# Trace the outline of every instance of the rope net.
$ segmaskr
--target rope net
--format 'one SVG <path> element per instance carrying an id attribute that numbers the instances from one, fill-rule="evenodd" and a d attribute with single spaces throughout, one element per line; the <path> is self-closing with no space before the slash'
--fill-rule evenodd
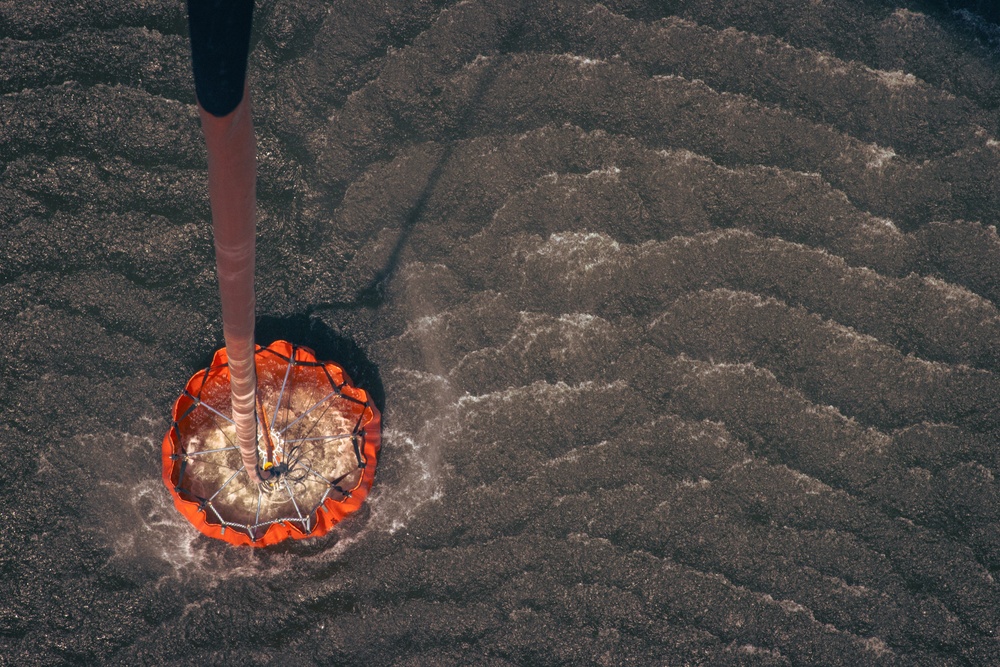
<path id="1" fill-rule="evenodd" d="M 261 474 L 269 478 L 256 485 L 245 470 L 235 438 L 235 424 L 232 420 L 228 360 L 224 348 L 216 352 L 210 367 L 192 376 L 173 408 L 173 423 L 163 442 L 163 477 L 179 511 L 204 534 L 233 544 L 264 546 L 282 541 L 323 535 L 344 517 L 362 505 L 374 478 L 380 442 L 380 414 L 367 393 L 353 385 L 343 369 L 333 363 L 317 361 L 312 350 L 280 341 L 256 350 L 257 384 L 258 457 Z"/>

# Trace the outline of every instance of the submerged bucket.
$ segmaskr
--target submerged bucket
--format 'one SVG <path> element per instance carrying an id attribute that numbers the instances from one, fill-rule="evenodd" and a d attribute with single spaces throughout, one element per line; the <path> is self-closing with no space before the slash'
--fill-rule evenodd
<path id="1" fill-rule="evenodd" d="M 318 362 L 312 350 L 281 341 L 256 349 L 258 436 L 261 453 L 261 468 L 273 475 L 260 485 L 253 483 L 245 471 L 235 437 L 235 426 L 231 417 L 230 378 L 225 348 L 216 351 L 210 367 L 192 376 L 173 408 L 173 423 L 162 446 L 163 478 L 178 510 L 203 534 L 237 545 L 266 546 L 288 539 L 321 536 L 362 504 L 373 482 L 380 445 L 380 414 L 367 392 L 354 386 L 344 370 L 332 362 Z"/>

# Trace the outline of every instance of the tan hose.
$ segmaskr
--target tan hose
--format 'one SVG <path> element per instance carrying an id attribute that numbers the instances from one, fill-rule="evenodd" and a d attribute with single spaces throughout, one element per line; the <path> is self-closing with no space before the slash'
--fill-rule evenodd
<path id="1" fill-rule="evenodd" d="M 215 117 L 198 105 L 208 152 L 209 189 L 223 321 L 223 329 L 230 369 L 232 410 L 236 431 L 236 437 L 243 463 L 253 483 L 261 481 L 257 472 L 256 371 L 254 360 L 255 293 L 254 288 L 255 255 L 256 165 L 256 143 L 251 115 L 249 91 L 245 89 L 243 99 L 233 112 L 223 117 Z"/>

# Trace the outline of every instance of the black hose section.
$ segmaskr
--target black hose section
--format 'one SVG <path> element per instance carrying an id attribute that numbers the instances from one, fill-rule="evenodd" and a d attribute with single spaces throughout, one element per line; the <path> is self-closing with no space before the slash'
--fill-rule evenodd
<path id="1" fill-rule="evenodd" d="M 197 99 L 203 108 L 216 117 L 226 116 L 234 110 L 242 100 L 245 84 L 254 0 L 187 0 L 193 71 Z"/>

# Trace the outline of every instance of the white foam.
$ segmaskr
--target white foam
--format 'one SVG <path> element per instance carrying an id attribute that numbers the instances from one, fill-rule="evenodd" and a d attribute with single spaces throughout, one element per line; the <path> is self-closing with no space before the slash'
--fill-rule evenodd
<path id="1" fill-rule="evenodd" d="M 591 58 L 568 53 L 566 54 L 561 54 L 556 56 L 556 58 L 574 63 L 580 66 L 589 68 L 607 64 L 607 62 L 601 59 Z"/>
<path id="2" fill-rule="evenodd" d="M 417 510 L 429 503 L 439 502 L 444 497 L 442 469 L 438 452 L 445 433 L 445 424 L 439 423 L 423 429 L 420 435 L 386 428 L 383 434 L 383 441 L 392 452 L 392 465 L 396 468 L 393 482 L 380 484 L 370 497 L 371 515 L 366 531 L 378 530 L 392 534 L 405 528 L 409 520 Z M 453 417 L 448 422 L 454 423 Z"/>
<path id="3" fill-rule="evenodd" d="M 561 404 L 574 399 L 580 394 L 605 391 L 610 392 L 621 392 L 627 388 L 627 383 L 620 380 L 609 383 L 586 381 L 571 385 L 561 381 L 554 383 L 538 381 L 526 386 L 513 387 L 480 395 L 464 395 L 458 399 L 458 406 L 461 410 L 474 411 L 480 406 L 487 407 L 493 403 L 525 402 L 541 405 Z"/>
<path id="4" fill-rule="evenodd" d="M 529 260 L 533 257 L 563 265 L 557 274 L 566 282 L 578 280 L 606 265 L 617 263 L 622 246 L 605 234 L 592 232 L 583 233 L 567 232 L 551 234 L 547 240 L 527 253 Z"/>
<path id="5" fill-rule="evenodd" d="M 880 70 L 874 70 L 875 73 L 879 80 L 889 88 L 896 89 L 910 87 L 916 87 L 918 80 L 912 73 L 906 73 L 901 70 L 894 70 L 890 71 Z"/>
<path id="6" fill-rule="evenodd" d="M 890 161 L 896 157 L 896 153 L 890 148 L 881 147 L 873 144 L 869 146 L 869 152 L 870 158 L 865 166 L 870 169 L 881 169 Z"/>
<path id="7" fill-rule="evenodd" d="M 584 176 L 588 179 L 597 178 L 603 178 L 615 180 L 617 181 L 622 169 L 613 166 L 602 169 L 596 169 L 591 171 Z"/>

